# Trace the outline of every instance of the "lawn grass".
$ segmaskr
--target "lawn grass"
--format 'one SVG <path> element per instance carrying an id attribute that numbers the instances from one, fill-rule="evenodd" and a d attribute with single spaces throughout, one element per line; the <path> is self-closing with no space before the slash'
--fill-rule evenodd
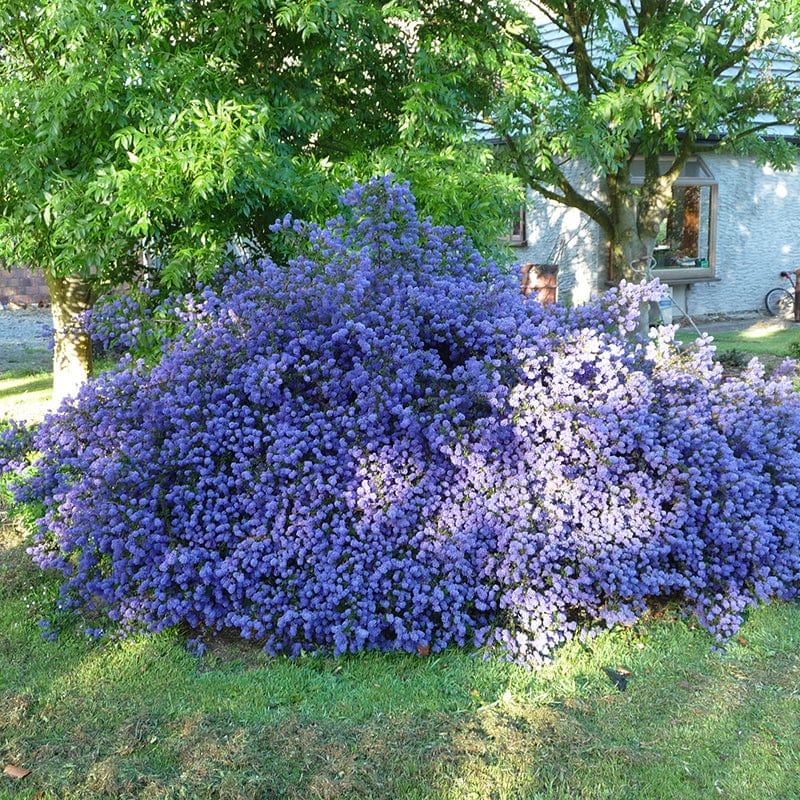
<path id="1" fill-rule="evenodd" d="M 772 328 L 764 326 L 755 325 L 750 328 L 740 331 L 729 331 L 712 333 L 714 344 L 720 352 L 735 350 L 755 355 L 766 355 L 780 357 L 788 357 L 792 355 L 791 348 L 792 343 L 800 343 L 800 328 Z M 676 337 L 680 341 L 687 344 L 693 342 L 697 337 L 695 331 L 679 331 Z"/>
<path id="2" fill-rule="evenodd" d="M 270 798 L 481 799 L 488 798 L 658 800 L 719 797 L 766 800 L 800 797 L 800 606 L 779 603 L 754 611 L 726 652 L 712 652 L 710 637 L 667 606 L 634 629 L 618 629 L 562 649 L 555 661 L 538 672 L 457 650 L 427 657 L 373 653 L 336 659 L 327 657 L 275 658 L 235 641 L 214 643 L 203 656 L 191 655 L 177 632 L 123 641 L 88 640 L 72 622 L 63 626 L 57 642 L 44 642 L 37 620 L 54 612 L 56 582 L 30 565 L 21 529 L 6 521 L 0 528 L 0 762 L 32 770 L 20 781 L 0 774 L 0 798 Z M 621 693 L 603 672 L 604 667 L 631 671 L 627 689 Z"/>
<path id="3" fill-rule="evenodd" d="M 9 418 L 34 422 L 40 421 L 50 406 L 53 379 L 52 371 L 42 368 L 20 368 L 0 373 L 0 419 Z"/>
<path id="4" fill-rule="evenodd" d="M 7 344 L 0 345 L 0 377 L 4 378 L 16 375 L 23 375 L 33 372 L 44 372 L 52 369 L 52 351 L 46 347 L 30 344 L 15 343 L 11 345 Z"/>

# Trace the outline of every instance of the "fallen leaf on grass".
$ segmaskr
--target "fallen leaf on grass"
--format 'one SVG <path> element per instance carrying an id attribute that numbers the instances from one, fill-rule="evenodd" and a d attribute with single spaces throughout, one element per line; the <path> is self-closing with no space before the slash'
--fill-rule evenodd
<path id="1" fill-rule="evenodd" d="M 627 678 L 629 678 L 632 676 L 632 672 L 625 668 L 618 665 L 615 669 L 619 674 Z"/>
<path id="2" fill-rule="evenodd" d="M 737 640 L 736 640 L 739 644 L 739 645 L 743 647 L 747 647 L 748 646 L 748 642 L 745 638 L 741 636 L 737 636 Z"/>
<path id="3" fill-rule="evenodd" d="M 7 765 L 4 769 L 4 774 L 12 778 L 17 779 L 22 779 L 26 777 L 32 773 L 30 769 L 21 768 L 13 765 Z"/>

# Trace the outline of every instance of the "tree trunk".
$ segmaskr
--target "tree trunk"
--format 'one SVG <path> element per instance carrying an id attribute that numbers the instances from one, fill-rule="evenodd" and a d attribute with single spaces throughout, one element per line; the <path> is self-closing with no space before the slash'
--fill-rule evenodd
<path id="1" fill-rule="evenodd" d="M 625 280 L 630 283 L 638 283 L 651 280 L 650 258 L 655 242 L 643 241 L 639 233 L 637 199 L 631 184 L 629 172 L 624 170 L 607 177 L 607 185 L 612 229 L 611 246 L 612 271 L 614 282 Z M 650 303 L 641 303 L 640 308 L 639 333 L 648 336 L 651 315 Z"/>
<path id="2" fill-rule="evenodd" d="M 607 186 L 611 224 L 612 266 L 615 281 L 624 280 L 636 283 L 652 280 L 652 257 L 662 221 L 666 219 L 673 204 L 673 187 L 691 151 L 687 149 L 676 156 L 670 168 L 662 176 L 658 155 L 645 156 L 645 176 L 642 184 L 636 192 L 631 184 L 629 166 L 607 177 Z M 660 314 L 656 303 L 641 305 L 640 332 L 646 335 L 652 313 Z"/>
<path id="3" fill-rule="evenodd" d="M 79 276 L 55 277 L 47 274 L 46 278 L 50 293 L 54 333 L 53 382 L 53 404 L 55 408 L 67 397 L 74 396 L 82 384 L 91 377 L 93 369 L 91 339 L 78 316 L 91 309 L 94 301 L 93 293 L 89 282 Z"/>
<path id="4" fill-rule="evenodd" d="M 653 240 L 648 253 L 648 243 L 640 238 L 639 212 L 636 194 L 630 180 L 630 174 L 626 169 L 607 177 L 607 190 L 612 231 L 611 242 L 611 253 L 613 278 L 616 283 L 623 279 L 634 284 L 649 279 L 648 256 L 652 254 Z"/>

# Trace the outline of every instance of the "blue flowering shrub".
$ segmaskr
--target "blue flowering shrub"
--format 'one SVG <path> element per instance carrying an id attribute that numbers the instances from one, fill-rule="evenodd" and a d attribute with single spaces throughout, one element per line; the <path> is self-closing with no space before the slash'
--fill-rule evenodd
<path id="1" fill-rule="evenodd" d="M 143 359 L 148 365 L 159 360 L 165 347 L 170 347 L 172 341 L 187 324 L 193 324 L 198 314 L 198 300 L 194 293 L 165 292 L 161 289 L 138 285 L 124 294 L 111 294 L 101 297 L 92 309 L 84 315 L 78 324 L 90 334 L 95 357 L 117 360 L 122 356 Z"/>
<path id="2" fill-rule="evenodd" d="M 66 602 L 103 611 L 124 630 L 157 629 L 180 624 L 206 636 L 233 630 L 274 652 L 444 649 L 450 644 L 487 646 L 528 663 L 538 663 L 575 633 L 635 619 L 653 598 L 678 597 L 721 642 L 736 630 L 747 607 L 764 599 L 795 597 L 800 583 L 800 405 L 787 377 L 766 378 L 755 364 L 740 378 L 724 378 L 707 341 L 685 355 L 676 350 L 669 329 L 647 342 L 635 337 L 640 302 L 659 296 L 659 286 L 622 287 L 579 309 L 545 308 L 522 299 L 517 282 L 480 257 L 460 232 L 418 221 L 409 189 L 379 179 L 345 194 L 341 215 L 323 226 L 286 219 L 276 227 L 297 255 L 284 266 L 266 260 L 234 270 L 219 290 L 206 289 L 164 342 L 155 364 L 130 356 L 87 386 L 38 429 L 36 472 L 19 491 L 20 499 L 44 504 L 31 554 L 40 565 L 61 570 Z"/>
<path id="3" fill-rule="evenodd" d="M 33 429 L 24 423 L 11 419 L 1 419 L 0 424 L 0 474 L 21 470 L 27 465 L 29 453 L 33 445 L 34 437 Z"/>

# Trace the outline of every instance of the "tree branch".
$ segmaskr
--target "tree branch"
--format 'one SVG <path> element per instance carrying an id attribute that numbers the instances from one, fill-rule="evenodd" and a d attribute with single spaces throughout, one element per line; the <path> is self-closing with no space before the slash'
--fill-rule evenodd
<path id="1" fill-rule="evenodd" d="M 580 210 L 598 224 L 606 234 L 610 235 L 613 230 L 612 220 L 608 212 L 603 206 L 578 192 L 568 179 L 559 166 L 553 163 L 553 167 L 556 173 L 556 180 L 553 184 L 534 178 L 530 171 L 526 168 L 524 157 L 520 152 L 513 138 L 505 136 L 504 141 L 512 155 L 518 177 L 522 179 L 528 187 L 546 199 Z M 554 185 L 561 191 L 555 191 Z"/>
<path id="2" fill-rule="evenodd" d="M 745 129 L 730 137 L 726 137 L 723 141 L 725 141 L 733 143 L 752 135 L 783 125 L 790 125 L 794 122 L 778 120 L 774 120 L 753 125 L 746 129 Z"/>
<path id="3" fill-rule="evenodd" d="M 605 91 L 609 90 L 612 84 L 596 66 L 589 54 L 587 44 L 579 16 L 582 10 L 572 7 L 572 0 L 567 0 L 567 3 L 553 3 L 559 10 L 559 14 L 551 13 L 550 6 L 537 2 L 534 6 L 545 15 L 557 28 L 570 37 L 572 51 L 572 61 L 579 84 L 579 92 L 588 99 L 596 95 L 599 87 Z M 612 6 L 619 9 L 619 3 L 613 3 Z M 624 20 L 622 11 L 619 16 Z M 555 52 L 554 48 L 546 48 Z M 586 78 L 582 81 L 581 76 Z"/>
<path id="4" fill-rule="evenodd" d="M 539 58 L 550 76 L 556 80 L 561 90 L 568 93 L 570 89 L 563 76 L 563 70 L 559 69 L 551 59 L 547 56 L 545 51 L 556 52 L 554 48 L 549 47 L 540 42 L 534 41 L 522 33 L 510 32 L 508 36 L 532 55 Z M 491 20 L 498 28 L 503 29 L 505 26 L 505 20 L 498 16 L 496 12 L 490 10 Z M 561 27 L 556 20 L 552 20 L 557 25 Z"/>
<path id="5" fill-rule="evenodd" d="M 21 25 L 18 29 L 18 37 L 23 53 L 27 59 L 37 80 L 43 80 L 45 76 L 44 72 L 40 68 L 30 52 L 26 41 L 23 34 Z"/>

